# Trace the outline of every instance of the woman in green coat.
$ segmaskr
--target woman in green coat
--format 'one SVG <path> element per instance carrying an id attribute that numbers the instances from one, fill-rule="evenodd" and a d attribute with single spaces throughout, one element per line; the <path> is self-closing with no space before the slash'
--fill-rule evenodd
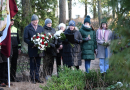
<path id="1" fill-rule="evenodd" d="M 94 60 L 95 58 L 94 52 L 96 51 L 97 53 L 97 45 L 96 38 L 96 34 L 94 30 L 91 25 L 90 21 L 90 17 L 91 16 L 87 15 L 84 21 L 84 23 L 79 31 L 80 31 L 81 34 L 83 39 L 83 42 L 81 46 L 82 52 L 82 59 L 86 60 L 85 61 L 85 68 L 87 73 L 89 73 L 90 65 L 91 60 Z"/>

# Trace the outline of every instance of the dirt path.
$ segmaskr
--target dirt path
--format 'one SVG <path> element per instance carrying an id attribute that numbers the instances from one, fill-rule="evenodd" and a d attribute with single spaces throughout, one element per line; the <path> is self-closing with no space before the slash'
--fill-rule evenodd
<path id="1" fill-rule="evenodd" d="M 10 87 L 11 88 L 5 87 L 4 90 L 42 90 L 42 89 L 38 87 L 41 85 L 45 85 L 46 81 L 44 84 L 36 83 L 38 84 L 33 84 L 30 82 L 10 82 L 14 85 Z M 94 69 L 96 70 L 99 69 L 99 59 L 94 59 L 96 60 L 92 60 L 91 63 L 90 68 L 91 70 Z M 84 68 L 85 64 L 84 60 L 82 60 L 82 66 L 81 64 L 80 69 L 85 71 L 85 66 Z M 57 74 L 56 67 L 56 60 L 54 63 L 54 69 L 53 74 Z"/>

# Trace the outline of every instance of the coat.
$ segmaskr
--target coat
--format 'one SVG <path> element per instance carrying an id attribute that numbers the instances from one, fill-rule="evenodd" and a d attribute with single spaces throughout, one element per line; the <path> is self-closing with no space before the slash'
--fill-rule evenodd
<path id="1" fill-rule="evenodd" d="M 56 56 L 57 55 L 56 46 L 57 43 L 55 39 L 53 39 L 50 44 L 50 47 L 47 47 L 45 53 L 45 54 L 48 53 L 53 55 L 51 56 Z M 51 27 L 47 27 L 46 25 L 42 27 L 44 28 L 43 29 L 45 34 L 49 33 L 54 34 L 56 33 L 55 29 Z"/>
<path id="2" fill-rule="evenodd" d="M 77 66 L 81 65 L 81 49 L 80 45 L 82 42 L 82 37 L 79 31 L 75 30 L 71 31 L 72 30 L 67 29 L 64 34 L 66 35 L 67 34 L 73 34 L 74 35 L 75 43 L 73 43 L 74 47 L 71 46 L 67 39 L 64 41 L 63 42 L 63 51 L 62 56 L 63 60 L 63 64 L 69 66 Z"/>
<path id="3" fill-rule="evenodd" d="M 105 58 L 105 48 L 109 49 L 108 50 L 108 59 L 111 55 L 111 53 L 110 46 L 106 47 L 102 45 L 104 43 L 102 41 L 104 40 L 99 40 L 98 38 L 98 34 L 99 30 L 98 29 L 96 33 L 97 47 L 97 58 Z M 111 30 L 109 30 L 108 42 L 110 43 L 112 39 L 112 37 L 113 35 Z"/>
<path id="4" fill-rule="evenodd" d="M 38 52 L 38 48 L 36 47 L 33 48 L 34 44 L 34 43 L 31 42 L 31 36 L 32 38 L 34 34 L 35 35 L 38 33 L 42 33 L 43 31 L 43 30 L 42 26 L 38 25 L 36 32 L 35 30 L 31 24 L 29 24 L 29 25 L 25 27 L 24 32 L 24 42 L 28 44 L 28 51 L 29 57 L 38 57 L 39 56 Z"/>
<path id="5" fill-rule="evenodd" d="M 94 52 L 96 48 L 97 49 L 96 35 L 96 33 L 93 29 L 92 31 L 92 28 L 88 28 L 83 25 L 82 26 L 80 30 L 79 30 L 83 38 L 83 42 L 81 46 L 82 52 L 82 59 L 89 60 L 94 60 L 95 58 Z M 87 38 L 89 34 L 91 38 L 91 39 L 87 41 L 85 40 L 86 36 Z"/>

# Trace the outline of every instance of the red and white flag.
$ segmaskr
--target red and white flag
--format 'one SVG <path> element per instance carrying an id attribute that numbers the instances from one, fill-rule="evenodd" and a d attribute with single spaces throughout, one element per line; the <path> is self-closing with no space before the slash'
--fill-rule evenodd
<path id="1" fill-rule="evenodd" d="M 0 9 L 2 9 L 1 12 L 2 10 L 2 15 L 1 16 L 3 17 L 0 17 L 0 31 L 3 31 L 3 34 L 0 39 L 1 45 L 2 43 L 1 49 L 1 53 L 5 55 L 7 57 L 11 56 L 10 55 L 11 49 L 11 37 L 10 22 L 11 18 L 15 16 L 15 15 L 18 11 L 17 4 L 16 6 L 15 0 L 1 0 L 0 5 L 1 8 Z"/>

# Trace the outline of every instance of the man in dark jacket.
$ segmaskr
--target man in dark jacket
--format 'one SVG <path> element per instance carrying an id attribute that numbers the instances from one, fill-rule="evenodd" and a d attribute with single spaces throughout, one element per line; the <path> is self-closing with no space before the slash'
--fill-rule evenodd
<path id="1" fill-rule="evenodd" d="M 28 52 L 30 59 L 30 74 L 32 83 L 36 84 L 34 83 L 37 83 L 35 82 L 42 83 L 44 82 L 40 80 L 39 75 L 39 70 L 41 61 L 41 57 L 39 57 L 38 50 L 38 49 L 31 41 L 31 36 L 32 38 L 34 34 L 35 35 L 38 33 L 42 33 L 43 31 L 43 30 L 42 26 L 38 25 L 38 16 L 34 14 L 33 15 L 31 19 L 31 23 L 27 26 L 25 27 L 24 32 L 24 40 L 28 45 Z"/>
<path id="2" fill-rule="evenodd" d="M 43 77 L 47 76 L 48 75 L 52 75 L 53 69 L 54 60 L 54 56 L 56 56 L 56 49 L 55 44 L 56 46 L 55 42 L 56 44 L 55 40 L 52 40 L 51 44 L 50 42 L 50 47 L 47 47 L 45 52 L 45 56 L 43 62 L 43 75 L 44 73 Z M 56 32 L 54 28 L 52 28 L 52 20 L 50 19 L 46 19 L 45 22 L 45 26 L 43 27 L 44 31 L 45 34 L 50 33 L 51 34 L 55 34 L 55 32 Z"/>
<path id="3" fill-rule="evenodd" d="M 22 53 L 21 52 L 21 44 L 19 38 L 18 30 L 17 29 L 14 25 L 14 18 L 12 18 L 11 21 L 11 36 L 12 50 L 13 54 L 11 60 L 11 81 L 14 81 L 12 82 L 17 81 L 19 80 L 16 80 L 16 76 L 17 64 L 18 54 Z"/>

